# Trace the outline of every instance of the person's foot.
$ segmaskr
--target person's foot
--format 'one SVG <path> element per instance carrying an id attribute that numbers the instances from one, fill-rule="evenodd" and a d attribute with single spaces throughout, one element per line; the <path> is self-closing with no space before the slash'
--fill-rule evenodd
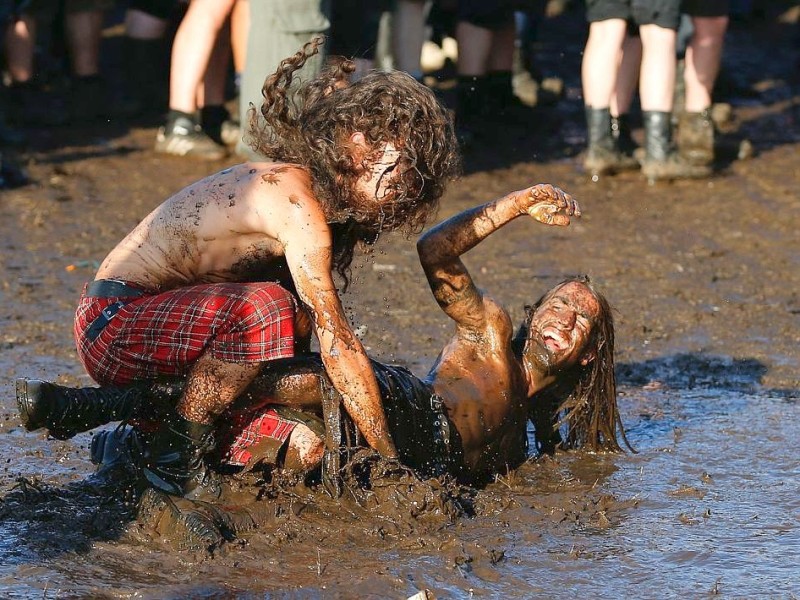
<path id="1" fill-rule="evenodd" d="M 77 434 L 112 421 L 124 420 L 130 417 L 142 402 L 146 388 L 132 385 L 126 388 L 104 387 L 68 388 L 44 381 L 31 379 L 17 379 L 16 384 L 16 400 L 20 419 L 27 432 L 46 427 L 50 436 L 62 440 L 70 439 Z"/>
<path id="2" fill-rule="evenodd" d="M 214 426 L 190 421 L 176 414 L 167 422 L 147 441 L 142 460 L 142 476 L 146 483 L 164 492 L 175 496 L 218 498 L 221 493 L 221 482 L 218 474 L 210 470 L 205 461 L 205 455 L 215 447 Z"/>
<path id="3" fill-rule="evenodd" d="M 661 180 L 669 181 L 679 179 L 696 179 L 709 177 L 712 173 L 711 167 L 707 165 L 696 165 L 691 163 L 676 152 L 672 152 L 662 160 L 657 160 L 645 158 L 641 167 L 642 172 L 650 183 Z"/>
<path id="4" fill-rule="evenodd" d="M 227 156 L 227 151 L 224 147 L 217 143 L 196 123 L 187 117 L 178 117 L 163 127 L 159 128 L 154 150 L 159 153 L 197 158 L 205 160 L 221 160 Z"/>

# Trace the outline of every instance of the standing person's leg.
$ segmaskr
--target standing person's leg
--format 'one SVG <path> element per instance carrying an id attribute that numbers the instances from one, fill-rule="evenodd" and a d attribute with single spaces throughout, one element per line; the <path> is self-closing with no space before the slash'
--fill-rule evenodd
<path id="1" fill-rule="evenodd" d="M 728 0 L 695 0 L 683 3 L 685 10 L 691 15 L 694 31 L 686 49 L 684 74 L 685 94 L 685 111 L 680 115 L 677 138 L 678 148 L 682 156 L 693 163 L 708 165 L 714 161 L 714 126 L 711 117 L 712 96 L 721 61 L 725 33 L 727 29 L 729 4 Z"/>
<path id="2" fill-rule="evenodd" d="M 673 147 L 671 125 L 677 64 L 676 51 L 678 26 L 680 19 L 679 0 L 655 0 L 634 10 L 634 17 L 639 26 L 643 49 L 640 77 L 640 95 L 645 132 L 645 157 L 641 170 L 650 180 L 705 177 L 711 172 L 708 168 L 692 165 L 679 156 Z"/>
<path id="3" fill-rule="evenodd" d="M 425 0 L 396 0 L 396 5 L 392 17 L 392 50 L 394 61 L 394 68 L 408 73 L 421 82 L 423 74 L 421 63 L 422 48 L 425 40 Z"/>
<path id="4" fill-rule="evenodd" d="M 218 35 L 228 18 L 235 0 L 192 0 L 175 36 L 172 52 L 170 74 L 169 111 L 165 126 L 159 130 L 155 146 L 156 152 L 214 160 L 218 160 L 226 155 L 225 149 L 210 138 L 200 127 L 197 117 L 197 91 L 205 76 Z"/>
<path id="5" fill-rule="evenodd" d="M 228 80 L 232 51 L 230 23 L 226 23 L 220 31 L 214 46 L 202 84 L 198 89 L 197 98 L 197 103 L 199 107 L 200 124 L 204 132 L 219 145 L 235 145 L 239 136 L 238 132 L 232 132 L 231 116 L 225 105 Z"/>
<path id="6" fill-rule="evenodd" d="M 611 98 L 610 107 L 612 135 L 615 139 L 617 148 L 625 161 L 624 166 L 630 168 L 638 168 L 638 162 L 633 157 L 636 146 L 631 134 L 630 113 L 634 93 L 638 87 L 642 52 L 641 41 L 638 34 L 638 29 L 632 32 L 629 24 L 628 33 L 623 43 L 622 54 L 615 87 Z"/>
<path id="7" fill-rule="evenodd" d="M 330 3 L 326 0 L 250 0 L 250 33 L 247 46 L 247 58 L 241 81 L 239 101 L 239 112 L 243 135 L 236 147 L 237 154 L 252 160 L 263 160 L 267 158 L 254 153 L 247 145 L 251 104 L 256 111 L 254 117 L 258 117 L 258 109 L 263 101 L 261 92 L 265 79 L 276 70 L 281 60 L 297 52 L 306 43 L 328 31 Z M 303 78 L 310 78 L 322 68 L 325 53 L 320 53 L 309 60 L 303 68 Z"/>
<path id="8" fill-rule="evenodd" d="M 65 25 L 72 79 L 72 87 L 70 97 L 70 113 L 74 120 L 92 120 L 111 114 L 105 82 L 101 78 L 99 60 L 105 9 L 110 7 L 114 3 L 102 1 L 67 0 L 65 7 Z"/>
<path id="9" fill-rule="evenodd" d="M 584 52 L 581 68 L 581 76 L 587 126 L 587 150 L 584 156 L 584 168 L 592 177 L 615 172 L 621 168 L 622 158 L 612 134 L 610 109 L 612 96 L 616 90 L 622 48 L 626 34 L 628 10 L 624 3 L 614 2 L 594 2 L 587 5 L 587 18 L 590 24 L 588 37 Z"/>
<path id="10" fill-rule="evenodd" d="M 162 114 L 166 107 L 166 46 L 164 37 L 175 7 L 175 0 L 165 2 L 157 0 L 132 0 L 125 15 L 125 64 L 128 76 L 126 82 L 126 95 L 132 113 L 155 112 Z"/>

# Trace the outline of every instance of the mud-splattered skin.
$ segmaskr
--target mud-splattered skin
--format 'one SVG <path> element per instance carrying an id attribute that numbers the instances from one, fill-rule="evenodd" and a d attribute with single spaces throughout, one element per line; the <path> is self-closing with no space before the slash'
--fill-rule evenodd
<path id="1" fill-rule="evenodd" d="M 548 318 L 546 325 L 556 342 L 544 337 L 535 327 L 521 359 L 512 351 L 513 326 L 508 312 L 476 285 L 459 257 L 502 226 L 519 216 L 528 214 L 541 223 L 564 226 L 569 224 L 570 217 L 581 215 L 577 203 L 567 194 L 554 186 L 540 185 L 505 196 L 496 201 L 459 214 L 429 231 L 418 242 L 419 256 L 434 295 L 441 308 L 456 324 L 455 334 L 439 355 L 429 375 L 430 380 L 447 407 L 448 415 L 462 438 L 465 468 L 474 476 L 501 472 L 525 459 L 525 435 L 529 398 L 536 392 L 555 382 L 560 373 L 591 355 L 585 353 L 592 325 L 583 318 L 592 316 L 591 302 L 581 284 L 571 283 L 556 289 L 536 312 Z M 583 312 L 579 320 L 575 318 L 576 306 Z"/>
<path id="2" fill-rule="evenodd" d="M 96 275 L 96 279 L 120 279 L 157 292 L 200 283 L 221 282 L 243 282 L 280 272 L 282 264 L 287 267 L 299 299 L 309 309 L 324 362 L 335 388 L 342 394 L 345 406 L 371 446 L 387 457 L 395 455 L 381 406 L 377 384 L 371 375 L 368 358 L 346 319 L 332 276 L 332 235 L 327 216 L 313 194 L 310 176 L 306 170 L 294 165 L 275 163 L 245 163 L 221 171 L 181 190 L 149 214 L 104 260 Z M 200 422 L 211 422 L 258 369 L 222 365 L 210 357 L 203 357 L 190 374 L 194 385 L 189 386 L 177 410 L 186 417 Z M 227 385 L 222 395 L 213 387 Z"/>
<path id="3" fill-rule="evenodd" d="M 104 260 L 97 274 L 96 278 L 115 278 L 137 283 L 149 289 L 166 290 L 191 284 L 227 281 L 248 281 L 278 272 L 284 257 L 284 245 L 280 233 L 288 222 L 305 218 L 311 226 L 312 212 L 303 215 L 298 192 L 298 183 L 308 179 L 306 173 L 299 168 L 263 163 L 247 163 L 221 171 L 183 189 L 151 212 Z"/>

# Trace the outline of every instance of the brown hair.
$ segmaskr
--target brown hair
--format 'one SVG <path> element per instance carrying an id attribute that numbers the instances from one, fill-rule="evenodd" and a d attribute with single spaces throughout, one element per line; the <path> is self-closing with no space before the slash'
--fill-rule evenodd
<path id="1" fill-rule="evenodd" d="M 405 73 L 373 71 L 351 85 L 348 78 L 355 68 L 351 60 L 334 62 L 313 79 L 298 84 L 290 91 L 296 75 L 310 57 L 318 53 L 323 38 L 317 38 L 294 55 L 282 61 L 276 72 L 267 78 L 262 89 L 264 100 L 258 112 L 252 105 L 247 141 L 253 150 L 275 160 L 303 165 L 311 174 L 313 191 L 323 208 L 334 235 L 334 267 L 347 283 L 347 274 L 357 243 L 373 244 L 382 231 L 400 230 L 408 235 L 419 232 L 436 210 L 447 181 L 456 177 L 460 169 L 460 157 L 451 117 L 429 89 Z M 362 132 L 371 150 L 379 150 L 384 143 L 392 142 L 400 153 L 396 177 L 392 178 L 392 200 L 383 204 L 365 200 L 353 186 L 367 166 L 355 161 L 349 143 L 350 134 Z"/>
<path id="2" fill-rule="evenodd" d="M 617 394 L 615 372 L 613 311 L 607 299 L 591 283 L 588 276 L 575 276 L 562 281 L 556 288 L 571 282 L 583 283 L 589 290 L 599 305 L 599 314 L 593 322 L 589 345 L 595 349 L 596 357 L 586 365 L 577 365 L 569 376 L 536 394 L 531 400 L 529 416 L 535 425 L 537 444 L 542 452 L 553 451 L 556 446 L 567 448 L 580 448 L 587 447 L 592 450 L 621 451 L 618 435 L 628 448 L 633 451 L 626 437 L 617 404 Z M 536 309 L 550 292 L 540 298 L 534 306 L 526 306 L 526 318 L 513 339 L 515 351 L 520 357 L 530 331 L 532 319 Z M 566 424 L 566 440 L 561 437 L 560 428 Z"/>

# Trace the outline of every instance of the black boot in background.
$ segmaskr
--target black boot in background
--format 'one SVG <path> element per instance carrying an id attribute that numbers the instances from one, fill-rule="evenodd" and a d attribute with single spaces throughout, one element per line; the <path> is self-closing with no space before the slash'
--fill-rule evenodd
<path id="1" fill-rule="evenodd" d="M 455 114 L 456 135 L 462 144 L 467 145 L 472 143 L 484 124 L 486 111 L 487 97 L 487 78 L 483 76 L 459 76 L 457 84 L 457 104 Z"/>
<path id="2" fill-rule="evenodd" d="M 624 156 L 620 151 L 617 141 L 613 134 L 611 116 L 608 108 L 595 108 L 587 106 L 585 109 L 588 135 L 588 146 L 584 159 L 584 169 L 593 177 L 609 174 L 638 167 L 638 163 L 631 157 Z"/>
<path id="3" fill-rule="evenodd" d="M 639 162 L 635 157 L 638 147 L 631 134 L 630 117 L 626 114 L 621 114 L 617 116 L 611 116 L 611 128 L 613 137 L 617 148 L 622 157 L 626 160 L 627 168 L 639 168 Z"/>
<path id="4" fill-rule="evenodd" d="M 697 113 L 686 112 L 682 113 L 679 118 L 676 138 L 679 155 L 693 165 L 710 166 L 714 160 L 714 137 L 715 131 L 709 108 Z"/>
<path id="5" fill-rule="evenodd" d="M 711 173 L 710 167 L 702 165 L 693 165 L 675 151 L 672 144 L 671 133 L 671 113 L 660 111 L 644 111 L 643 116 L 645 131 L 645 157 L 642 167 L 642 171 L 649 181 L 695 178 L 708 177 Z"/>
<path id="6" fill-rule="evenodd" d="M 205 106 L 200 109 L 200 124 L 202 128 L 208 135 L 213 140 L 218 144 L 230 147 L 236 146 L 241 137 L 241 131 L 239 123 L 233 120 L 230 113 L 225 106 L 217 105 Z"/>

